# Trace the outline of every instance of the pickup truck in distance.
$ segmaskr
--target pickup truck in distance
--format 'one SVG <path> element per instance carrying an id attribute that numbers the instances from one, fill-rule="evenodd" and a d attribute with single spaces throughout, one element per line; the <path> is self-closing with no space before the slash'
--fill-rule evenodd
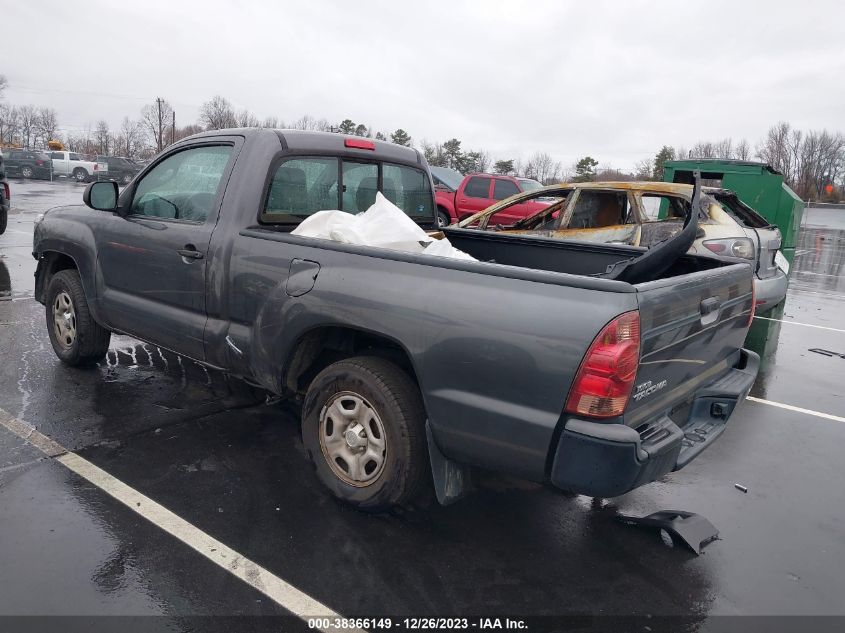
<path id="1" fill-rule="evenodd" d="M 38 259 L 34 294 L 45 307 L 47 333 L 57 357 L 67 365 L 93 364 L 106 356 L 111 332 L 126 333 L 302 403 L 301 436 L 321 481 L 338 499 L 371 512 L 410 502 L 432 485 L 440 503 L 455 501 L 469 488 L 472 466 L 502 471 L 591 496 L 614 497 L 683 467 L 721 434 L 732 412 L 750 390 L 760 359 L 741 347 L 753 314 L 752 272 L 748 262 L 685 254 L 688 244 L 646 249 L 623 245 L 587 244 L 450 227 L 437 233 L 433 190 L 425 159 L 413 148 L 330 133 L 261 129 L 235 129 L 201 133 L 166 148 L 118 195 L 117 182 L 90 183 L 80 205 L 50 209 L 35 227 L 33 255 Z M 437 239 L 443 235 L 475 261 L 352 244 L 290 233 L 303 219 L 324 208 L 355 213 L 369 208 L 379 191 Z M 695 214 L 691 214 L 679 236 L 695 239 Z"/>
<path id="2" fill-rule="evenodd" d="M 87 182 L 96 178 L 98 169 L 97 163 L 85 160 L 83 156 L 75 152 L 63 151 L 50 151 L 50 157 L 52 161 L 53 176 L 63 176 L 74 179 L 79 182 Z"/>
<path id="3" fill-rule="evenodd" d="M 541 183 L 532 179 L 502 175 L 484 174 L 468 174 L 458 185 L 444 173 L 442 178 L 438 178 L 438 185 L 435 189 L 438 225 L 442 227 L 462 220 L 491 206 L 497 202 L 517 194 L 541 188 Z M 508 225 L 534 214 L 548 205 L 541 200 L 533 200 L 522 204 L 511 206 L 504 212 L 491 219 L 491 223 Z"/>

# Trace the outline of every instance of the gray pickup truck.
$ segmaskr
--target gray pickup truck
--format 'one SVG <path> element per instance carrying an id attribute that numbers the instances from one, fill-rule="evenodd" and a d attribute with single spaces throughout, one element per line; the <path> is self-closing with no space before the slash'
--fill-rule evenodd
<path id="1" fill-rule="evenodd" d="M 460 497 L 467 488 L 472 466 L 502 471 L 592 496 L 615 497 L 682 467 L 719 437 L 736 405 L 747 395 L 757 372 L 758 356 L 741 348 L 753 313 L 752 271 L 749 264 L 687 254 L 658 258 L 659 249 L 582 243 L 448 228 L 442 233 L 477 262 L 363 246 L 291 234 L 292 229 L 319 209 L 338 209 L 353 213 L 368 209 L 379 190 L 426 230 L 436 231 L 434 196 L 427 164 L 415 149 L 336 134 L 252 129 L 209 132 L 190 137 L 166 149 L 119 194 L 115 182 L 93 182 L 84 193 L 85 205 L 52 208 L 35 228 L 36 298 L 45 305 L 47 330 L 57 357 L 70 366 L 96 362 L 106 354 L 111 332 L 123 332 L 302 403 L 302 438 L 322 482 L 340 499 L 368 511 L 408 503 L 431 484 L 443 504 Z"/>

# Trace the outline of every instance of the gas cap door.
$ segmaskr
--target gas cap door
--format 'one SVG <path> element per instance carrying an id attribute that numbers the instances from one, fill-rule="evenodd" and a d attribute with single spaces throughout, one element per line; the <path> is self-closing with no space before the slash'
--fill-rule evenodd
<path id="1" fill-rule="evenodd" d="M 306 294 L 313 288 L 320 269 L 320 264 L 313 261 L 295 258 L 291 262 L 286 287 L 286 294 L 293 297 L 297 297 Z"/>

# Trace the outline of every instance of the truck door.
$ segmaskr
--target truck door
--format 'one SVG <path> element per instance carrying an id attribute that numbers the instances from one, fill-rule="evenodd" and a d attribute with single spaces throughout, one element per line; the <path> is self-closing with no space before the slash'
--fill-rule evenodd
<path id="1" fill-rule="evenodd" d="M 68 161 L 65 152 L 59 151 L 54 151 L 50 153 L 52 165 L 54 175 L 68 175 L 67 166 Z"/>
<path id="2" fill-rule="evenodd" d="M 508 225 L 526 217 L 528 209 L 530 208 L 530 203 L 520 203 L 508 206 L 500 212 L 492 216 L 489 222 L 495 225 L 497 224 Z M 494 178 L 493 198 L 494 202 L 498 202 L 516 194 L 520 193 L 520 189 L 513 181 L 503 178 Z"/>
<path id="3" fill-rule="evenodd" d="M 458 191 L 456 198 L 456 211 L 460 220 L 488 207 L 493 204 L 492 192 L 493 182 L 492 178 L 485 176 L 472 176 L 467 179 Z"/>
<path id="4" fill-rule="evenodd" d="M 121 215 L 115 214 L 96 235 L 104 312 L 110 326 L 143 339 L 157 341 L 163 346 L 198 360 L 204 360 L 204 331 L 206 320 L 206 277 L 209 265 L 206 256 L 211 235 L 216 223 L 224 189 L 236 154 L 236 141 L 225 142 L 226 137 L 217 137 L 213 141 L 178 149 L 163 157 L 138 181 L 122 193 L 120 200 Z"/>

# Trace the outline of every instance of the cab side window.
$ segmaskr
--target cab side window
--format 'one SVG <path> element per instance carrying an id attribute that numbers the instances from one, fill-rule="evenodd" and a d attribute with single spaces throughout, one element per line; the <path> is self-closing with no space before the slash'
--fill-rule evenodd
<path id="1" fill-rule="evenodd" d="M 465 187 L 464 192 L 466 196 L 476 198 L 489 198 L 490 186 L 490 179 L 482 177 L 471 177 Z"/>
<path id="2" fill-rule="evenodd" d="M 502 200 L 518 193 L 520 193 L 520 191 L 516 184 L 509 180 L 501 179 L 496 179 L 495 181 L 493 198 L 496 200 Z"/>
<path id="3" fill-rule="evenodd" d="M 221 145 L 196 147 L 181 151 L 166 158 L 155 166 L 138 184 L 133 194 L 129 215 L 161 218 L 203 223 L 213 208 L 224 172 L 232 151 L 232 146 Z"/>

